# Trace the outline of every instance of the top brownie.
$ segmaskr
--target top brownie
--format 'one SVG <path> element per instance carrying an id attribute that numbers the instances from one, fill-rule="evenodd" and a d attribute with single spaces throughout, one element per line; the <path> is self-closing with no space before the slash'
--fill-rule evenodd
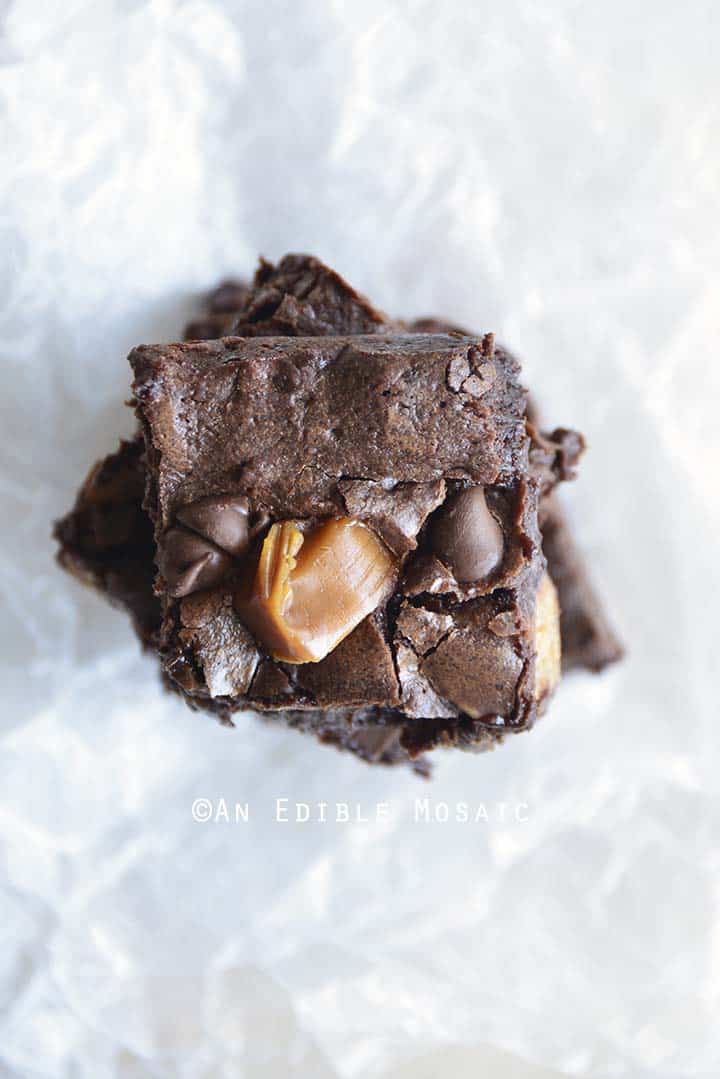
<path id="1" fill-rule="evenodd" d="M 494 346 L 491 338 L 410 334 L 389 336 L 239 339 L 138 348 L 130 355 L 135 374 L 134 390 L 151 449 L 152 514 L 160 530 L 168 527 L 178 507 L 208 494 L 242 493 L 277 519 L 334 514 L 342 505 L 338 484 L 349 481 L 401 484 L 425 484 L 446 479 L 482 484 L 505 483 L 527 468 L 528 442 L 525 430 L 525 392 L 517 382 L 518 363 Z"/>
<path id="2" fill-rule="evenodd" d="M 161 640 L 166 672 L 191 699 L 211 699 L 220 715 L 245 707 L 299 715 L 348 713 L 362 722 L 406 723 L 405 744 L 424 748 L 423 721 L 441 722 L 467 743 L 487 741 L 487 731 L 528 726 L 559 676 L 558 604 L 545 569 L 537 523 L 539 479 L 531 467 L 526 401 L 515 359 L 495 346 L 491 335 L 377 333 L 357 336 L 227 338 L 217 341 L 141 347 L 131 353 L 136 401 L 146 440 L 148 481 L 146 506 L 154 522 L 164 616 Z"/>

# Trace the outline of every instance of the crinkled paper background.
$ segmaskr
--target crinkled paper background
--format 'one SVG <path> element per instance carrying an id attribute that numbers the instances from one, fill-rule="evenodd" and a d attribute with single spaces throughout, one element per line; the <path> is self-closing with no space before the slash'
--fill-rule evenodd
<path id="1" fill-rule="evenodd" d="M 0 3 L 0 346 L 2 353 L 2 752 L 0 758 L 0 1073 L 4 1079 L 366 1077 L 714 1079 L 720 1072 L 720 892 L 717 670 L 720 271 L 718 5 L 660 0 L 458 2 L 141 0 Z M 402 771 L 373 770 L 297 736 L 246 720 L 230 733 L 163 696 L 123 617 L 53 567 L 50 521 L 67 508 L 88 465 L 132 429 L 125 352 L 137 342 L 175 337 L 203 291 L 225 272 L 249 273 L 258 252 L 309 250 L 330 261 L 393 314 L 440 314 L 499 335 L 519 352 L 549 420 L 586 431 L 591 448 L 569 505 L 632 655 L 607 676 L 569 678 L 541 726 L 492 755 L 440 757 L 432 785 Z M 273 819 L 273 799 L 391 805 L 388 822 L 282 824 Z M 414 822 L 414 798 L 484 806 L 490 820 L 473 824 Z M 249 823 L 193 822 L 195 799 L 250 803 Z"/>

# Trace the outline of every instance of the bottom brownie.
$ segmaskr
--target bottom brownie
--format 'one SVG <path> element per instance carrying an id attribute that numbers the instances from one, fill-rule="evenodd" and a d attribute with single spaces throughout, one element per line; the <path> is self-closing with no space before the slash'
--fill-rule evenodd
<path id="1" fill-rule="evenodd" d="M 55 524 L 54 536 L 59 545 L 58 558 L 60 565 L 83 583 L 95 588 L 113 604 L 127 611 L 143 646 L 149 648 L 156 644 L 161 618 L 160 603 L 154 593 L 154 538 L 152 524 L 142 505 L 145 483 L 144 444 L 139 436 L 130 441 L 121 441 L 118 449 L 93 466 L 79 490 L 73 510 Z"/>
<path id="2" fill-rule="evenodd" d="M 586 570 L 584 560 L 574 540 L 564 511 L 556 495 L 550 495 L 545 501 L 541 527 L 544 551 L 548 565 L 548 570 L 556 586 L 560 602 L 560 623 L 563 671 L 582 668 L 598 673 L 623 657 L 623 648 L 612 628 L 604 608 Z"/>

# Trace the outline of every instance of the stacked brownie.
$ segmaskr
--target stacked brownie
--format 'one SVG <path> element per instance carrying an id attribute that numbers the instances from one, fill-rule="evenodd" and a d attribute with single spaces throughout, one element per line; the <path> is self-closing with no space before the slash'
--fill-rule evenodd
<path id="1" fill-rule="evenodd" d="M 541 433 L 529 415 L 517 361 L 488 334 L 474 335 L 431 319 L 408 324 L 390 320 L 317 259 L 288 255 L 276 266 L 262 261 L 251 287 L 227 281 L 210 296 L 205 315 L 188 326 L 184 343 L 139 347 L 130 354 L 135 404 L 142 431 L 90 471 L 71 513 L 56 525 L 60 564 L 128 610 L 143 644 L 158 653 L 166 686 L 227 723 L 246 711 L 311 732 L 372 762 L 412 761 L 423 771 L 422 753 L 440 745 L 482 750 L 533 724 L 556 687 L 562 666 L 600 669 L 621 656 L 568 534 L 554 488 L 573 476 L 584 442 L 570 429 Z"/>

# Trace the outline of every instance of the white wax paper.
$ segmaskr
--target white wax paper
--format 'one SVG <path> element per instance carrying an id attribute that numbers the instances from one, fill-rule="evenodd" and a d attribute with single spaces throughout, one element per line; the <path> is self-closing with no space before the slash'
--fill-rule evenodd
<path id="1" fill-rule="evenodd" d="M 2 351 L 2 753 L 0 757 L 0 1075 L 25 1079 L 329 1077 L 544 1079 L 561 1076 L 715 1079 L 720 1073 L 720 897 L 717 669 L 720 271 L 717 4 L 660 0 L 458 2 L 141 0 L 0 3 L 0 347 Z M 580 427 L 591 445 L 576 489 L 566 492 L 580 539 L 631 652 L 626 662 L 603 677 L 570 677 L 537 730 L 486 756 L 439 755 L 431 784 L 403 770 L 373 769 L 295 734 L 244 719 L 230 732 L 160 693 L 154 661 L 141 655 L 126 619 L 54 567 L 49 522 L 67 509 L 89 464 L 132 430 L 125 353 L 134 343 L 175 337 L 201 292 L 227 272 L 249 274 L 258 252 L 276 258 L 289 249 L 320 254 L 394 315 L 438 314 L 498 335 L 518 351 L 549 422 Z M 308 823 L 276 821 L 275 799 L 311 805 Z M 449 821 L 416 820 L 416 797 Z M 455 821 L 459 801 L 481 820 Z"/>

